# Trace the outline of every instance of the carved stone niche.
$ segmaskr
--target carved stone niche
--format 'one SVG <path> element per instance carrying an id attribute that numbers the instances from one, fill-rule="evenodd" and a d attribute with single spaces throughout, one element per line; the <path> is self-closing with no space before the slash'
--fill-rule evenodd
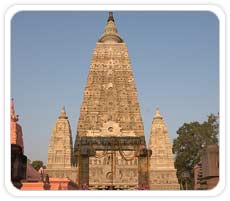
<path id="1" fill-rule="evenodd" d="M 106 121 L 108 122 L 104 123 L 102 128 L 101 129 L 101 135 L 104 136 L 121 136 L 122 132 L 121 134 L 121 128 L 118 123 L 117 123 L 113 121 Z"/>

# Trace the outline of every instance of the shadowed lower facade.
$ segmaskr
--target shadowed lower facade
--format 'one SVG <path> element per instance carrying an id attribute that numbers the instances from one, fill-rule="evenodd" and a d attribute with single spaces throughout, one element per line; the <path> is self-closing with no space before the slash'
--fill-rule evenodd
<path id="1" fill-rule="evenodd" d="M 179 189 L 178 181 L 176 177 L 171 146 L 169 140 L 168 133 L 165 132 L 165 125 L 159 129 L 159 115 L 154 118 L 149 149 L 147 148 L 144 133 L 144 129 L 138 99 L 137 91 L 132 70 L 127 47 L 124 41 L 119 35 L 117 30 L 112 12 L 110 12 L 103 34 L 99 39 L 93 52 L 90 68 L 80 111 L 74 148 L 72 148 L 72 142 L 71 131 L 67 115 L 63 109 L 54 127 L 52 134 L 48 152 L 47 171 L 50 177 L 68 177 L 77 183 L 79 188 L 98 189 Z M 163 137 L 165 140 L 158 140 Z M 163 166 L 159 165 L 162 161 Z M 156 115 L 160 112 L 158 109 Z M 157 129 L 153 126 L 156 125 Z"/>

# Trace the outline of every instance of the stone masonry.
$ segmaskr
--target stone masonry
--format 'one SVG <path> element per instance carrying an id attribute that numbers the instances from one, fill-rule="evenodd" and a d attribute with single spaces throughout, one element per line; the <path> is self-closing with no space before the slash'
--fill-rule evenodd
<path id="1" fill-rule="evenodd" d="M 54 125 L 48 150 L 48 156 L 47 167 L 46 171 L 50 177 L 54 177 L 59 178 L 68 177 L 72 180 L 76 182 L 77 176 L 77 169 L 73 164 L 73 152 L 72 137 L 71 130 L 67 115 L 66 116 L 65 108 L 63 107 L 59 116 Z"/>
<path id="2" fill-rule="evenodd" d="M 149 145 L 149 147 L 152 151 L 152 156 L 150 157 L 149 168 L 149 183 L 150 189 L 155 190 L 173 190 L 180 189 L 180 188 L 176 174 L 176 170 L 174 167 L 174 162 L 173 158 L 172 147 L 170 143 L 170 139 L 169 139 L 167 127 L 164 121 L 162 116 L 161 116 L 159 108 L 157 108 L 155 116 L 153 119 L 150 138 Z"/>
<path id="3" fill-rule="evenodd" d="M 144 133 L 143 124 L 138 101 L 137 93 L 128 52 L 126 45 L 118 34 L 111 11 L 104 32 L 98 41 L 94 50 L 89 73 L 82 103 L 79 120 L 78 119 L 77 136 L 75 146 L 75 153 L 77 159 L 78 139 L 84 136 L 87 137 L 144 137 Z M 123 146 L 122 150 L 96 150 L 95 156 L 89 157 L 89 187 L 93 189 L 98 188 L 104 189 L 109 186 L 118 189 L 133 189 L 138 187 L 138 165 L 137 150 L 132 149 L 128 150 Z"/>

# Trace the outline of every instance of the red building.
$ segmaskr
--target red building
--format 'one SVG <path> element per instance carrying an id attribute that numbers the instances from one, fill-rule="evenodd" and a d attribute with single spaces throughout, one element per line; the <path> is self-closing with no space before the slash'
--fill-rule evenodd
<path id="1" fill-rule="evenodd" d="M 22 184 L 21 185 L 21 180 L 26 178 L 26 170 L 27 158 L 24 154 L 23 135 L 21 126 L 17 123 L 19 118 L 18 119 L 18 115 L 16 115 L 14 105 L 14 101 L 12 98 L 11 103 L 11 150 L 11 180 L 13 184 L 16 188 L 21 188 Z"/>

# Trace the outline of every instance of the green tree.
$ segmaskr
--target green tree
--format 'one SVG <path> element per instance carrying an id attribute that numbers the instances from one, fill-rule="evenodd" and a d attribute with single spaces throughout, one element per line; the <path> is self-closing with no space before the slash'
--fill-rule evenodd
<path id="1" fill-rule="evenodd" d="M 36 161 L 33 161 L 31 165 L 34 166 L 32 167 L 38 171 L 40 168 L 41 167 L 43 166 L 43 161 L 38 160 L 34 160 Z"/>
<path id="2" fill-rule="evenodd" d="M 184 123 L 183 126 L 178 129 L 177 134 L 177 138 L 173 142 L 173 152 L 175 155 L 175 166 L 177 170 L 177 175 L 180 183 L 185 182 L 185 178 L 184 177 L 186 172 L 186 181 L 188 189 L 193 189 L 194 181 L 194 174 L 193 170 L 194 166 L 200 161 L 202 153 L 206 149 L 207 145 L 214 144 L 218 144 L 219 124 L 219 117 L 212 114 L 208 116 L 208 120 L 201 123 L 198 122 Z"/>

